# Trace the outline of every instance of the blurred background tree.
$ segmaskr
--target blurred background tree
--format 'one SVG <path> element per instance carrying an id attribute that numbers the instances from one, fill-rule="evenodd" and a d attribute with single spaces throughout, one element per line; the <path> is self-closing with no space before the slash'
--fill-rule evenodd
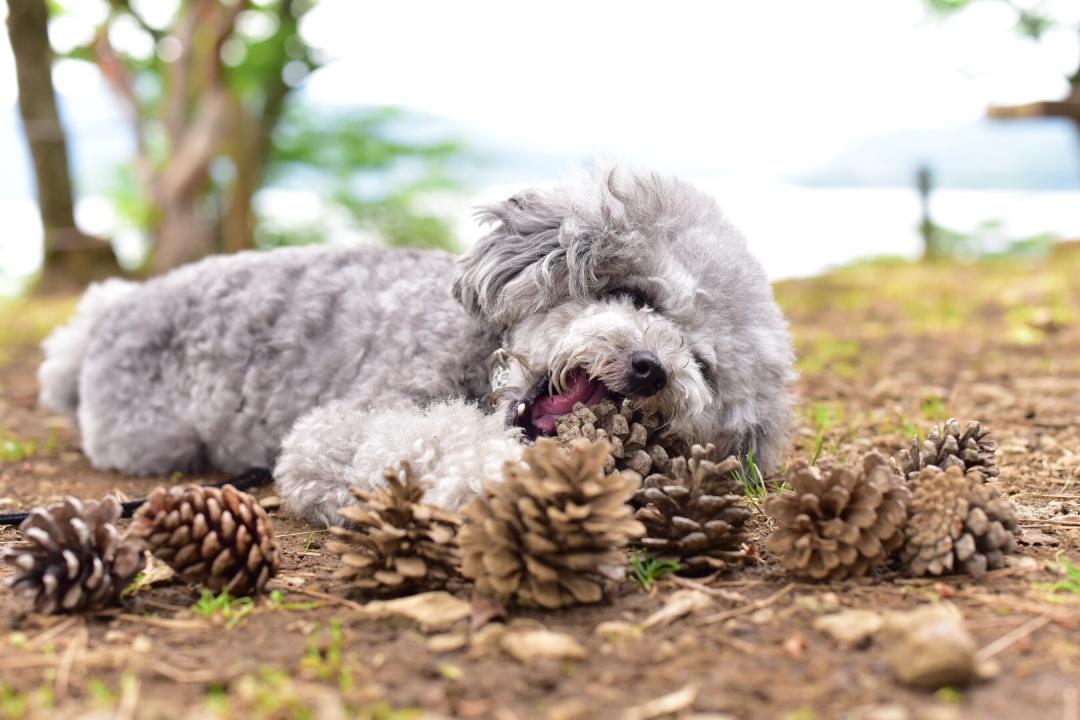
<path id="1" fill-rule="evenodd" d="M 300 31 L 300 22 L 315 0 L 182 0 L 174 5 L 151 6 L 159 0 L 108 0 L 107 11 L 88 41 L 56 56 L 93 63 L 128 108 L 136 154 L 131 168 L 121 168 L 115 201 L 125 218 L 147 232 L 150 241 L 144 269 L 157 273 L 209 254 L 272 245 L 323 240 L 327 230 L 314 224 L 300 232 L 260 232 L 255 199 L 257 191 L 288 176 L 303 175 L 362 230 L 371 230 L 390 243 L 453 247 L 449 228 L 438 216 L 418 210 L 417 198 L 426 191 L 454 189 L 458 185 L 446 168 L 464 153 L 457 142 L 394 140 L 395 124 L 404 118 L 400 111 L 356 109 L 332 112 L 300 107 L 294 90 L 320 62 Z M 62 128 L 58 121 L 48 68 L 53 54 L 47 43 L 46 17 L 55 21 L 74 11 L 81 0 L 9 0 L 9 29 L 19 70 L 20 101 L 29 108 L 24 117 L 38 179 L 43 221 L 53 239 L 63 228 L 74 229 L 71 188 Z M 384 186 L 379 193 L 363 192 L 356 176 L 382 172 Z M 46 276 L 58 262 L 51 254 L 46 261 Z M 393 172 L 404 163 L 410 172 Z"/>
<path id="2" fill-rule="evenodd" d="M 1061 26 L 1061 22 L 1053 16 L 1052 12 L 1045 2 L 1021 2 L 1017 0 L 926 0 L 930 9 L 940 14 L 947 15 L 964 9 L 977 3 L 991 3 L 1004 4 L 1016 14 L 1016 30 L 1022 35 L 1038 41 L 1051 29 Z M 1068 77 L 1071 87 L 1071 96 L 1080 102 L 1080 62 Z M 1073 28 L 1080 36 L 1080 23 Z"/>
<path id="3" fill-rule="evenodd" d="M 37 200 L 44 233 L 46 271 L 40 282 L 45 287 L 60 287 L 81 284 L 120 271 L 115 258 L 106 242 L 83 234 L 77 227 L 74 217 L 74 202 L 66 138 L 59 117 L 51 73 L 53 55 L 48 36 L 48 10 L 43 0 L 8 0 L 8 32 L 16 64 L 16 75 L 19 88 L 19 112 L 34 168 Z"/>

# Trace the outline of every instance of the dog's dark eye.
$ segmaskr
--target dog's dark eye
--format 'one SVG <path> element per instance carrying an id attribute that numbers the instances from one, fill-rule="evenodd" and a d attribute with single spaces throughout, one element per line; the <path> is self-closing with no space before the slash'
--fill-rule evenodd
<path id="1" fill-rule="evenodd" d="M 713 379 L 712 369 L 706 360 L 700 354 L 694 354 L 693 358 L 695 363 L 706 380 L 711 383 Z"/>
<path id="2" fill-rule="evenodd" d="M 608 291 L 607 296 L 617 298 L 626 298 L 630 300 L 636 308 L 640 309 L 653 304 L 643 291 L 632 288 L 624 288 L 620 287 Z"/>

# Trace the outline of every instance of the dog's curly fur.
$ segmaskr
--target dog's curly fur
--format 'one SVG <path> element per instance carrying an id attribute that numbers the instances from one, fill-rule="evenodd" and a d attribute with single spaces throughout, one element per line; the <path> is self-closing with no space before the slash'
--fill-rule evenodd
<path id="1" fill-rule="evenodd" d="M 793 357 L 787 328 L 759 264 L 711 198 L 675 179 L 629 169 L 597 167 L 548 191 L 528 191 L 480 211 L 493 229 L 456 263 L 447 253 L 369 247 L 287 249 L 210 258 L 140 285 L 115 280 L 89 289 L 71 323 L 47 338 L 40 375 L 42 404 L 76 418 L 88 457 L 97 466 L 140 475 L 212 467 L 229 472 L 274 464 L 278 489 L 293 512 L 332 524 L 352 485 L 378 484 L 384 465 L 408 459 L 429 483 L 428 500 L 455 508 L 498 477 L 502 462 L 518 457 L 523 437 L 515 422 L 538 391 L 560 392 L 573 374 L 584 372 L 612 393 L 634 397 L 644 411 L 664 419 L 666 431 L 690 442 L 716 442 L 724 452 L 752 451 L 765 468 L 777 465 L 786 444 Z M 666 370 L 667 382 L 657 393 L 642 398 L 627 384 L 631 354 L 649 351 Z M 496 393 L 489 384 L 488 357 L 504 358 Z"/>

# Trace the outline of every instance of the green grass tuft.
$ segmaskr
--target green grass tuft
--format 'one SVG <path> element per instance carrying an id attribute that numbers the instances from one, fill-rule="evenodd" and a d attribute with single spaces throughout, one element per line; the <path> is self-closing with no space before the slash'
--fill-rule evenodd
<path id="1" fill-rule="evenodd" d="M 659 580 L 668 575 L 679 571 L 683 567 L 680 563 L 671 560 L 654 558 L 646 551 L 633 550 L 631 557 L 632 578 L 646 591 L 650 591 Z"/>

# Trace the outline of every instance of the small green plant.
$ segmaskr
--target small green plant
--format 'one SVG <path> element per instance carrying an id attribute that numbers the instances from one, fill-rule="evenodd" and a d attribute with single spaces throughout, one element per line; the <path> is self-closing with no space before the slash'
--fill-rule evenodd
<path id="1" fill-rule="evenodd" d="M 1070 593 L 1080 596 L 1080 569 L 1068 558 L 1059 552 L 1056 557 L 1059 567 L 1062 572 L 1062 578 L 1053 583 L 1042 583 L 1036 584 L 1036 587 L 1054 593 Z"/>
<path id="2" fill-rule="evenodd" d="M 0 686 L 0 716 L 6 720 L 20 720 L 27 715 L 29 708 L 29 701 L 26 695 L 12 687 L 5 684 Z"/>
<path id="3" fill-rule="evenodd" d="M 20 462 L 34 455 L 37 450 L 37 442 L 33 440 L 21 441 L 15 438 L 8 437 L 0 439 L 0 461 L 9 462 Z"/>
<path id="4" fill-rule="evenodd" d="M 325 649 L 321 649 L 317 643 L 313 642 L 309 647 L 306 655 L 301 661 L 301 667 L 318 678 L 324 680 L 331 680 L 336 679 L 340 690 L 345 693 L 352 689 L 355 683 L 352 670 L 343 659 L 343 630 L 340 622 L 336 620 L 330 620 L 328 627 L 329 639 Z"/>
<path id="5" fill-rule="evenodd" d="M 297 602 L 284 602 L 284 595 L 281 590 L 274 589 L 269 595 L 268 602 L 271 608 L 282 611 L 300 611 L 316 609 L 322 606 L 322 603 L 317 601 Z"/>
<path id="6" fill-rule="evenodd" d="M 964 700 L 964 693 L 960 690 L 951 686 L 945 686 L 936 691 L 935 695 L 940 702 L 947 704 L 961 704 Z"/>
<path id="7" fill-rule="evenodd" d="M 203 588 L 200 598 L 193 607 L 194 612 L 203 617 L 220 619 L 229 628 L 233 627 L 243 619 L 253 612 L 255 605 L 251 597 L 233 598 L 226 589 L 216 596 L 209 590 Z"/>
<path id="8" fill-rule="evenodd" d="M 633 550 L 631 556 L 632 578 L 646 591 L 650 591 L 657 581 L 668 575 L 679 571 L 683 567 L 680 563 L 671 560 L 654 558 L 646 551 Z"/>
<path id="9" fill-rule="evenodd" d="M 921 407 L 921 411 L 925 419 L 931 421 L 939 421 L 947 419 L 947 412 L 945 407 L 943 398 L 931 395 L 924 398 Z"/>
<path id="10" fill-rule="evenodd" d="M 745 494 L 752 504 L 757 506 L 763 503 L 768 492 L 764 477 L 756 463 L 752 449 L 749 449 L 740 464 L 740 468 L 736 472 L 736 476 L 743 485 Z"/>

